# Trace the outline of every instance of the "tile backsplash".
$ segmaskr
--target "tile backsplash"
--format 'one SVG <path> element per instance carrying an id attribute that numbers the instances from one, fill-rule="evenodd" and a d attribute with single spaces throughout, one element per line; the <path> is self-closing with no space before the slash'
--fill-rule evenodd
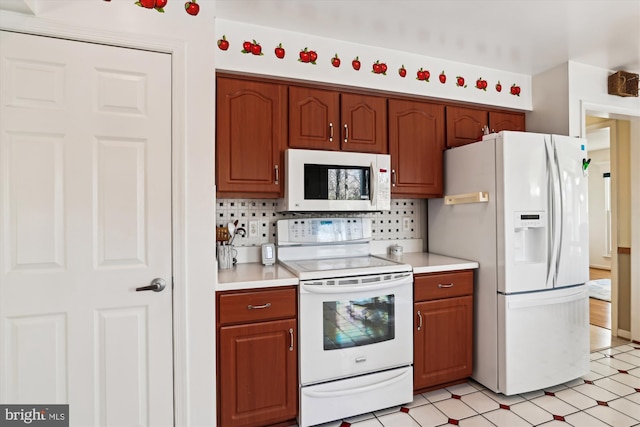
<path id="1" fill-rule="evenodd" d="M 417 239 L 425 237 L 427 204 L 425 199 L 391 199 L 391 211 L 377 212 L 354 212 L 294 214 L 278 212 L 279 205 L 277 199 L 217 199 L 216 204 L 216 227 L 222 227 L 238 219 L 238 226 L 246 230 L 246 237 L 236 236 L 234 246 L 258 246 L 264 243 L 275 242 L 276 226 L 276 221 L 282 219 L 318 217 L 361 217 L 372 218 L 372 240 Z M 404 228 L 405 222 L 408 227 Z"/>

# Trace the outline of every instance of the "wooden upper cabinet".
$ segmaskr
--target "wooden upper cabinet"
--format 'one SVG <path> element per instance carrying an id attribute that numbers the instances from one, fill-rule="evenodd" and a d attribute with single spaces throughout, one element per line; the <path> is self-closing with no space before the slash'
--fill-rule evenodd
<path id="1" fill-rule="evenodd" d="M 386 98 L 303 87 L 289 86 L 289 148 L 296 148 L 381 153 L 388 153 L 387 140 L 387 109 Z"/>
<path id="2" fill-rule="evenodd" d="M 499 132 L 504 130 L 515 131 L 525 131 L 525 115 L 522 113 L 510 113 L 489 111 L 489 127 L 492 132 Z"/>
<path id="3" fill-rule="evenodd" d="M 483 128 L 488 125 L 488 112 L 485 110 L 447 106 L 446 109 L 446 115 L 447 147 L 451 148 L 479 141 L 483 138 Z"/>
<path id="4" fill-rule="evenodd" d="M 341 131 L 340 120 L 340 96 L 339 92 L 292 86 L 289 89 L 289 148 L 297 148 L 331 150 L 340 150 Z"/>
<path id="5" fill-rule="evenodd" d="M 281 197 L 283 187 L 283 152 L 286 147 L 287 135 L 287 85 L 218 77 L 217 82 L 216 127 L 216 160 L 217 192 L 223 194 L 242 193 L 247 196 L 270 197 Z"/>
<path id="6" fill-rule="evenodd" d="M 445 141 L 445 106 L 415 101 L 389 99 L 389 149 L 391 156 L 392 178 L 392 195 L 412 197 L 441 196 L 443 191 L 443 153 Z"/>
<path id="7" fill-rule="evenodd" d="M 388 153 L 387 136 L 387 99 L 382 97 L 360 95 L 343 93 L 341 96 L 341 105 L 342 131 L 341 148 L 345 151 L 380 153 Z"/>

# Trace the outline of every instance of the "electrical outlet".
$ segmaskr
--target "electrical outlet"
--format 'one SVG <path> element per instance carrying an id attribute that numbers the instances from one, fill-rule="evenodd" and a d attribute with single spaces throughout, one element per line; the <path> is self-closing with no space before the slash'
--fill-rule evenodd
<path id="1" fill-rule="evenodd" d="M 403 217 L 402 220 L 402 227 L 403 231 L 410 231 L 411 229 L 411 221 L 410 217 Z"/>
<path id="2" fill-rule="evenodd" d="M 258 237 L 258 221 L 249 221 L 249 237 Z"/>

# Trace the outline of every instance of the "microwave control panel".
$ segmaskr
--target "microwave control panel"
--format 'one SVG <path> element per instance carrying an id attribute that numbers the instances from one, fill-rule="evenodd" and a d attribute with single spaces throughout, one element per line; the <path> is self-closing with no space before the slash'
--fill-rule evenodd
<path id="1" fill-rule="evenodd" d="M 278 245 L 351 242 L 358 241 L 367 241 L 371 240 L 371 220 L 368 218 L 309 218 L 305 219 L 297 219 L 281 220 L 277 222 L 277 235 Z"/>

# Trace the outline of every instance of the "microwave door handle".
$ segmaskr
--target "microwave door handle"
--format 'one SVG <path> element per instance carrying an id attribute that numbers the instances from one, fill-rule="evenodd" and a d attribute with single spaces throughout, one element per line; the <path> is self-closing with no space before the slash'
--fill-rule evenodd
<path id="1" fill-rule="evenodd" d="M 370 202 L 372 207 L 376 207 L 377 181 L 377 177 L 375 174 L 375 166 L 374 162 L 371 162 L 370 169 Z"/>

